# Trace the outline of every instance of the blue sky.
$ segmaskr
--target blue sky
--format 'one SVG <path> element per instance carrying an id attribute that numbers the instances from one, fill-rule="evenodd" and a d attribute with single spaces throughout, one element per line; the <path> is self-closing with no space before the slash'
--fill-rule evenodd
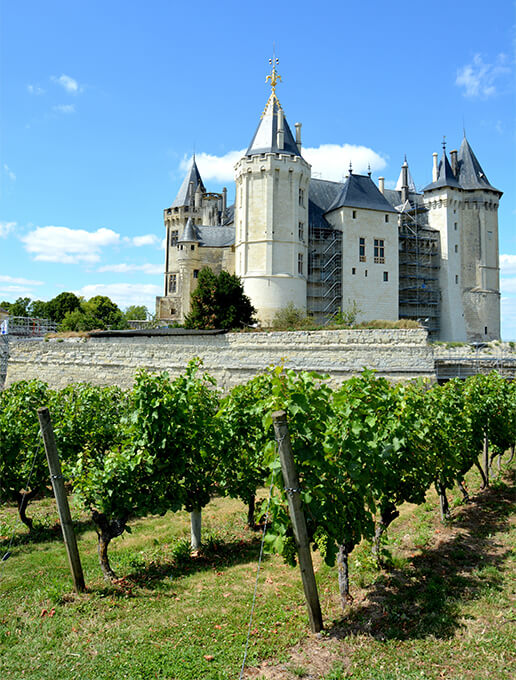
<path id="1" fill-rule="evenodd" d="M 173 201 L 193 149 L 208 190 L 233 189 L 232 166 L 251 139 L 268 96 L 265 78 L 274 42 L 283 80 L 277 91 L 291 126 L 301 120 L 305 153 L 316 175 L 337 180 L 344 175 L 351 159 L 357 173 L 371 165 L 374 179 L 383 174 L 389 187 L 396 182 L 405 153 L 418 188 L 431 182 L 432 152 L 440 152 L 443 134 L 450 150 L 459 147 L 464 130 L 491 183 L 504 192 L 499 210 L 502 293 L 502 336 L 516 340 L 516 243 L 515 4 L 507 0 L 418 3 L 401 1 L 397 3 L 298 2 L 292 3 L 195 2 L 112 0 L 2 0 L 1 5 L 0 299 L 12 300 L 21 295 L 47 300 L 65 289 L 84 295 L 107 294 L 123 307 L 143 303 L 153 310 L 155 294 L 161 294 L 164 256 L 162 211 Z"/>

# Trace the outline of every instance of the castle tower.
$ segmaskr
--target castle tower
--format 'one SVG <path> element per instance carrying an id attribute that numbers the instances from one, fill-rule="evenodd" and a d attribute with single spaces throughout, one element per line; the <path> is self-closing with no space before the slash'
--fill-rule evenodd
<path id="1" fill-rule="evenodd" d="M 179 300 L 177 302 L 177 307 L 181 309 L 181 315 L 183 319 L 190 312 L 190 302 L 191 294 L 197 285 L 197 275 L 201 267 L 201 263 L 199 249 L 199 240 L 191 216 L 187 222 L 183 232 L 178 241 L 177 248 L 177 263 L 178 275 L 177 287 Z"/>
<path id="2" fill-rule="evenodd" d="M 296 125 L 296 139 L 294 139 L 275 91 L 279 76 L 276 71 L 277 59 L 272 59 L 272 74 L 268 76 L 272 90 L 255 134 L 245 155 L 235 166 L 236 195 L 235 202 L 235 272 L 241 277 L 245 291 L 256 309 L 259 320 L 266 325 L 272 321 L 276 312 L 290 303 L 306 312 L 306 284 L 308 261 L 308 192 L 311 173 L 310 166 L 301 156 L 301 142 L 300 125 Z"/>
<path id="3" fill-rule="evenodd" d="M 458 153 L 452 150 L 450 166 L 443 143 L 443 156 L 437 169 L 434 153 L 433 182 L 424 189 L 424 201 L 428 211 L 429 226 L 440 232 L 440 272 L 441 306 L 440 336 L 443 340 L 469 342 L 494 340 L 500 338 L 500 306 L 498 252 L 498 229 L 497 210 L 501 192 L 490 185 L 465 137 Z"/>

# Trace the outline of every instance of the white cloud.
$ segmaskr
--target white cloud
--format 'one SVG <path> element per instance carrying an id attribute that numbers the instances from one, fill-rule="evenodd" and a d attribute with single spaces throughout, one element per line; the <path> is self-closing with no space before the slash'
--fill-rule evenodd
<path id="1" fill-rule="evenodd" d="M 107 296 L 122 308 L 132 305 L 145 305 L 152 312 L 155 307 L 155 297 L 163 294 L 162 286 L 151 284 L 120 283 L 118 284 L 93 284 L 84 286 L 79 290 L 74 291 L 77 295 L 81 295 L 88 299 L 97 295 L 103 295 Z"/>
<path id="2" fill-rule="evenodd" d="M 71 94 L 75 94 L 79 93 L 82 89 L 79 85 L 76 79 L 64 74 L 58 77 L 52 75 L 51 80 L 55 83 L 61 86 L 66 91 Z"/>
<path id="3" fill-rule="evenodd" d="M 234 166 L 245 153 L 245 149 L 229 151 L 224 156 L 217 156 L 205 153 L 196 154 L 195 158 L 201 175 L 204 181 L 212 180 L 222 182 L 232 182 L 234 179 Z M 189 169 L 191 161 L 191 157 L 185 155 L 180 164 L 181 171 L 185 173 Z"/>
<path id="4" fill-rule="evenodd" d="M 34 286 L 38 286 L 43 285 L 44 282 L 40 281 L 27 279 L 18 277 L 12 277 L 8 275 L 0 275 L 0 283 L 6 283 L 22 285 Z"/>
<path id="5" fill-rule="evenodd" d="M 45 90 L 39 86 L 31 84 L 27 84 L 27 91 L 31 94 L 38 96 L 44 94 Z"/>
<path id="6" fill-rule="evenodd" d="M 381 170 L 386 167 L 386 161 L 380 154 L 365 146 L 346 144 L 341 145 L 333 144 L 324 144 L 318 147 L 305 147 L 302 151 L 303 156 L 312 166 L 312 176 L 320 176 L 325 179 L 340 181 L 347 173 L 351 161 L 354 172 L 361 173 L 367 172 L 369 164 L 373 172 Z M 229 151 L 221 157 L 205 153 L 196 154 L 196 162 L 203 180 L 207 181 L 232 182 L 234 178 L 234 166 L 245 153 L 245 149 Z M 189 169 L 191 160 L 186 155 L 180 163 L 180 168 L 183 173 Z"/>
<path id="7" fill-rule="evenodd" d="M 151 246 L 156 245 L 160 242 L 158 238 L 155 234 L 145 234 L 147 235 L 137 236 L 130 239 L 131 243 L 136 247 L 148 246 L 149 245 Z"/>
<path id="8" fill-rule="evenodd" d="M 57 105 L 52 107 L 52 110 L 58 113 L 66 114 L 70 114 L 75 113 L 75 105 L 71 104 L 66 104 L 68 105 Z"/>
<path id="9" fill-rule="evenodd" d="M 322 178 L 337 181 L 341 181 L 348 171 L 351 162 L 353 171 L 357 173 L 365 173 L 369 166 L 373 172 L 381 170 L 386 167 L 386 160 L 373 150 L 365 146 L 346 144 L 341 145 L 333 144 L 323 144 L 316 148 L 307 147 L 302 150 L 303 157 L 312 165 L 312 176 L 320 174 Z"/>
<path id="10" fill-rule="evenodd" d="M 92 263 L 99 261 L 101 249 L 108 246 L 117 245 L 120 241 L 120 234 L 106 228 L 100 228 L 94 232 L 89 232 L 85 230 L 54 226 L 37 227 L 37 228 L 22 238 L 26 250 L 33 255 L 35 260 L 71 264 L 83 262 Z"/>
<path id="11" fill-rule="evenodd" d="M 4 238 L 13 230 L 16 225 L 16 222 L 0 222 L 0 238 Z"/>
<path id="12" fill-rule="evenodd" d="M 153 275 L 164 275 L 164 264 L 157 264 L 145 263 L 141 265 L 123 263 L 118 264 L 106 265 L 98 268 L 97 272 L 103 272 L 124 273 L 140 271 L 146 274 Z"/>
<path id="13" fill-rule="evenodd" d="M 499 259 L 500 267 L 502 276 L 505 275 L 509 275 L 513 274 L 516 275 L 516 255 L 508 254 L 500 254 Z"/>
<path id="14" fill-rule="evenodd" d="M 487 98 L 496 94 L 496 81 L 505 75 L 509 74 L 511 70 L 507 63 L 507 57 L 503 54 L 499 54 L 493 64 L 485 63 L 480 53 L 474 55 L 472 62 L 458 69 L 455 84 L 463 89 L 463 96 L 474 98 L 476 97 Z"/>
<path id="15" fill-rule="evenodd" d="M 10 180 L 14 181 L 16 180 L 16 176 L 15 174 L 9 167 L 5 162 L 3 165 L 3 167 L 4 171 L 7 175 Z"/>

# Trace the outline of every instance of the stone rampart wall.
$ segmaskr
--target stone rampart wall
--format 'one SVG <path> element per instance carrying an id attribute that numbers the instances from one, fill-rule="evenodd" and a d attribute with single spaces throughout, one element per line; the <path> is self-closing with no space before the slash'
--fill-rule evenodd
<path id="1" fill-rule="evenodd" d="M 87 381 L 97 384 L 115 384 L 125 388 L 131 387 L 136 369 L 143 367 L 153 372 L 168 371 L 172 376 L 180 373 L 191 358 L 197 356 L 203 359 L 205 369 L 216 378 L 219 387 L 226 390 L 265 370 L 268 366 L 283 363 L 285 367 L 330 374 L 336 385 L 366 367 L 394 380 L 404 380 L 416 377 L 434 377 L 434 361 L 431 347 L 427 343 L 426 331 L 420 330 L 357 330 L 239 333 L 231 333 L 216 335 L 176 336 L 102 337 L 37 340 L 11 340 L 6 386 L 21 379 L 40 378 L 57 389 L 75 381 Z"/>

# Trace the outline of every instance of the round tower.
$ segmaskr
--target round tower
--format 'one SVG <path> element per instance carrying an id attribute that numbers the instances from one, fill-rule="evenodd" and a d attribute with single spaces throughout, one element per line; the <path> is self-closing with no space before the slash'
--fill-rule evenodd
<path id="1" fill-rule="evenodd" d="M 307 304 L 308 232 L 308 197 L 311 167 L 301 156 L 300 123 L 296 130 L 297 141 L 294 139 L 275 91 L 279 76 L 276 71 L 277 59 L 272 59 L 272 73 L 268 77 L 272 90 L 254 136 L 245 155 L 235 166 L 236 195 L 235 200 L 235 272 L 242 280 L 245 292 L 250 297 L 261 323 L 269 325 L 278 311 L 291 303 L 305 313 Z"/>

